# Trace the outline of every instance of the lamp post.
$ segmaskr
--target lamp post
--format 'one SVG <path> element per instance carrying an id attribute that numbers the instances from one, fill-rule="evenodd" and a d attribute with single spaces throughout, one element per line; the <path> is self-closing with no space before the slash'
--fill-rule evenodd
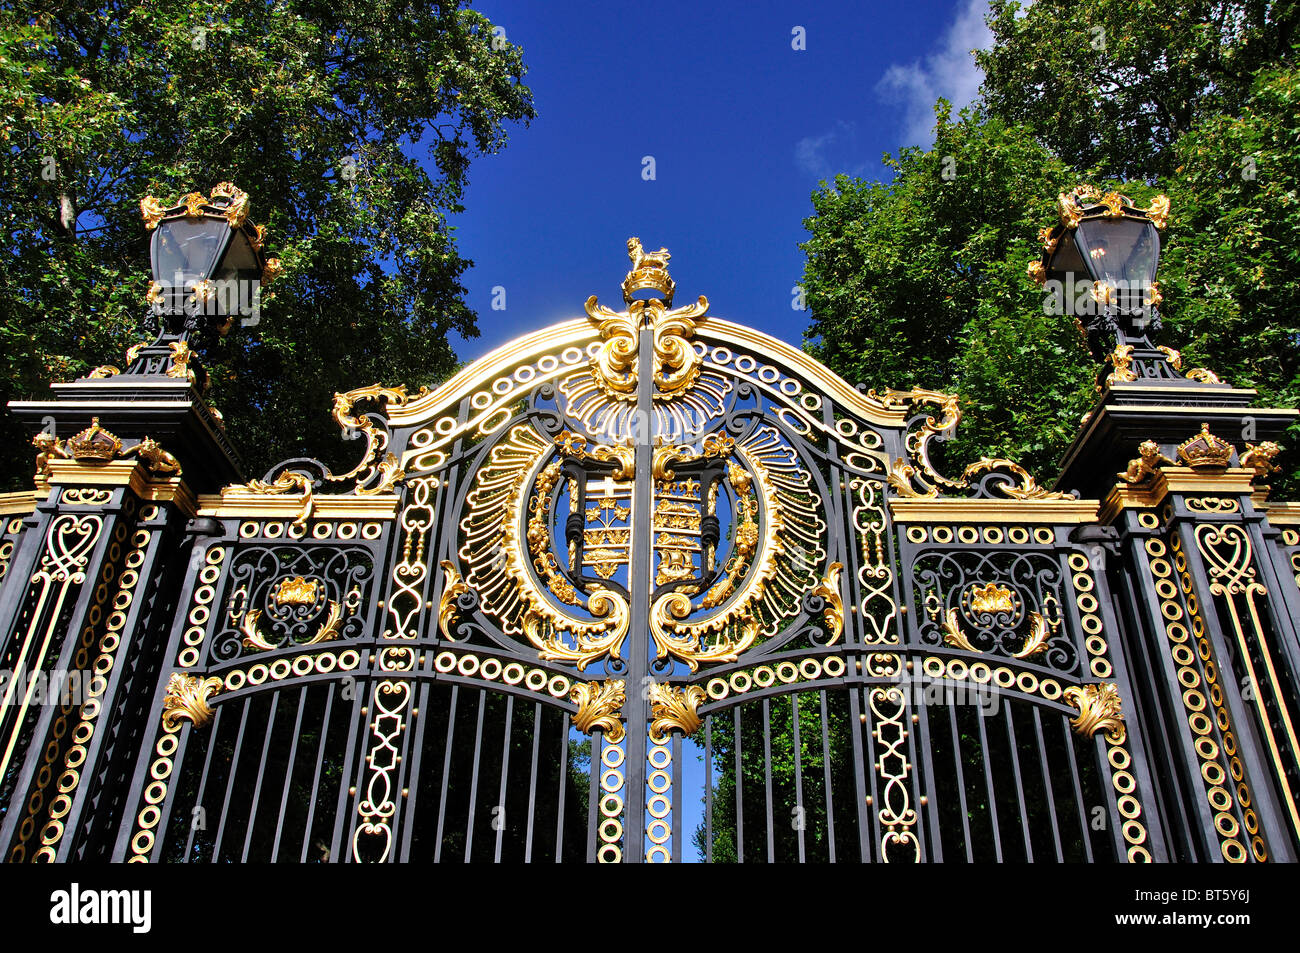
<path id="1" fill-rule="evenodd" d="M 1030 263 L 1027 273 L 1053 296 L 1053 305 L 1073 315 L 1093 355 L 1101 360 L 1109 353 L 1131 361 L 1146 351 L 1156 363 L 1167 362 L 1167 354 L 1151 344 L 1149 333 L 1160 329 L 1159 307 L 1163 299 L 1155 278 L 1161 249 L 1161 232 L 1168 222 L 1169 200 L 1158 194 L 1147 209 L 1137 208 L 1129 197 L 1084 185 L 1059 195 L 1060 224 L 1040 230 L 1043 249 L 1040 259 Z M 1153 366 L 1133 370 L 1135 377 L 1172 378 Z"/>
<path id="2" fill-rule="evenodd" d="M 141 200 L 140 206 L 146 229 L 152 232 L 150 254 L 153 281 L 148 292 L 151 320 L 159 336 L 152 344 L 129 351 L 127 374 L 164 374 L 171 377 L 188 376 L 203 390 L 207 375 L 191 359 L 190 342 L 228 333 L 236 317 L 256 323 L 262 290 L 280 271 L 280 262 L 265 255 L 265 230 L 248 219 L 249 196 L 228 181 L 215 186 L 207 197 L 194 191 L 168 207 L 150 195 Z"/>

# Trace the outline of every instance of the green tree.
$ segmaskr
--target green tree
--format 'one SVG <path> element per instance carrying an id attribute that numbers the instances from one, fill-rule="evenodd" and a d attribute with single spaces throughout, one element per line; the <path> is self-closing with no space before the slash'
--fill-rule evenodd
<path id="1" fill-rule="evenodd" d="M 1183 351 L 1187 366 L 1208 366 L 1232 385 L 1258 388 L 1262 404 L 1293 407 L 1300 398 L 1300 256 L 1294 238 L 1300 214 L 1300 136 L 1295 3 L 1141 3 L 1092 0 L 1081 3 L 992 4 L 995 46 L 977 57 L 987 76 L 980 101 L 957 117 L 940 101 L 935 146 L 886 157 L 893 181 L 869 183 L 841 177 L 813 194 L 804 282 L 812 314 L 808 348 L 849 380 L 900 388 L 918 386 L 958 392 L 967 415 L 946 453 L 963 464 L 983 454 L 1017 458 L 1049 482 L 1094 395 L 1094 364 L 1068 316 L 1054 314 L 1025 276 L 1025 266 L 1038 255 L 1037 230 L 1054 222 L 1057 192 L 1082 181 L 1120 190 L 1142 205 L 1159 191 L 1174 201 L 1158 278 L 1165 292 L 1163 342 Z M 1299 453 L 1282 459 L 1291 469 L 1272 481 L 1280 495 L 1300 489 Z M 1300 447 L 1300 427 L 1292 427 L 1286 443 Z"/>
<path id="2" fill-rule="evenodd" d="M 1292 2 L 1201 0 L 1039 0 L 1031 5 L 1008 0 L 992 0 L 989 21 L 995 45 L 976 55 L 984 74 L 983 100 L 993 114 L 1026 127 L 1055 154 L 1081 169 L 1100 168 L 1109 176 L 1137 179 L 1172 173 L 1177 164 L 1171 148 L 1178 138 L 1207 116 L 1238 113 L 1246 104 L 1257 70 L 1292 57 L 1298 6 Z"/>
<path id="3" fill-rule="evenodd" d="M 812 237 L 802 246 L 808 257 L 803 281 L 812 315 L 809 350 L 848 379 L 875 387 L 957 389 L 967 415 L 947 451 L 963 461 L 987 452 L 1020 460 L 1033 469 L 1048 471 L 1071 436 L 1092 394 L 1092 363 L 1069 317 L 1045 314 L 1042 294 L 1025 278 L 1026 263 L 1036 255 L 1035 231 L 1053 218 L 1055 196 L 1077 176 L 1022 129 L 968 110 L 954 122 L 946 102 L 937 107 L 937 142 L 932 150 L 909 148 L 887 161 L 895 176 L 890 184 L 856 181 L 844 176 L 813 194 L 815 216 L 804 222 Z"/>
<path id="4" fill-rule="evenodd" d="M 223 411 L 251 476 L 286 456 L 344 450 L 328 412 L 334 391 L 379 381 L 417 386 L 442 378 L 456 364 L 447 334 L 476 335 L 475 315 L 465 304 L 461 276 L 470 263 L 459 255 L 448 216 L 461 210 L 469 160 L 504 147 L 509 124 L 535 116 L 520 52 L 486 17 L 457 3 L 434 5 L 386 0 L 145 0 L 133 2 L 13 4 L 0 13 L 0 157 L 5 185 L 0 201 L 8 248 L 0 277 L 0 401 L 43 392 L 48 383 L 71 378 L 101 363 L 120 363 L 122 351 L 137 339 L 150 272 L 137 202 L 147 193 L 165 200 L 231 180 L 252 196 L 254 220 L 267 226 L 269 248 L 286 266 L 256 327 L 238 328 L 209 357 L 212 402 Z M 31 484 L 31 458 L 10 454 L 0 476 L 9 489 Z M 5 414 L 0 439 L 9 447 L 24 438 Z"/>

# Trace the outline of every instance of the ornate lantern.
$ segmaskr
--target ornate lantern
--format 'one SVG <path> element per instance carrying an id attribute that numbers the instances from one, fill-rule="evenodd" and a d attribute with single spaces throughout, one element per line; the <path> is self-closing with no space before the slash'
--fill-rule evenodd
<path id="1" fill-rule="evenodd" d="M 257 307 L 258 291 L 280 272 L 279 260 L 266 258 L 264 251 L 264 229 L 248 220 L 249 196 L 230 182 L 217 184 L 208 197 L 194 191 L 174 205 L 165 208 L 158 200 L 148 195 L 139 203 L 147 229 L 153 232 L 151 243 L 151 267 L 154 280 L 149 292 L 149 301 L 160 314 L 173 317 L 185 314 L 187 330 L 199 329 L 198 315 L 210 316 L 222 333 L 229 329 L 235 315 L 251 315 Z"/>
<path id="2" fill-rule="evenodd" d="M 1166 196 L 1158 195 L 1147 209 L 1138 209 L 1128 197 L 1112 192 L 1101 194 L 1096 188 L 1084 185 L 1058 196 L 1061 224 L 1041 230 L 1042 257 L 1029 265 L 1029 276 L 1044 286 L 1050 282 L 1066 313 L 1074 314 L 1094 350 L 1108 350 L 1116 343 L 1125 345 L 1130 337 L 1144 338 L 1147 330 L 1159 329 L 1158 307 L 1162 299 L 1155 277 L 1160 251 L 1160 232 L 1168 222 L 1169 202 Z"/>

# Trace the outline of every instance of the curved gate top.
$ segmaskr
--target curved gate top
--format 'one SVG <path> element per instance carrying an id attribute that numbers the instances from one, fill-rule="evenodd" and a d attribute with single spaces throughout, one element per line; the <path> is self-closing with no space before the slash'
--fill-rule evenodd
<path id="1" fill-rule="evenodd" d="M 1122 625 L 1146 633 L 1137 611 L 1119 610 L 1111 592 L 1117 519 L 1145 529 L 1129 559 L 1152 560 L 1142 586 L 1156 618 L 1188 620 L 1197 609 L 1167 557 L 1181 537 L 1161 536 L 1142 474 L 1101 502 L 1043 488 L 1014 461 L 985 458 L 946 476 L 929 455 L 959 422 L 957 398 L 933 391 L 856 390 L 792 346 L 709 314 L 705 297 L 677 306 L 667 250 L 648 251 L 631 238 L 621 311 L 588 299 L 584 316 L 518 339 L 477 360 L 433 391 L 371 386 L 335 396 L 334 418 L 362 455 L 341 474 L 314 460 L 286 460 L 260 479 L 190 500 L 158 490 L 132 519 L 149 521 L 164 504 L 192 514 L 156 663 L 133 662 L 154 685 L 137 757 L 117 770 L 124 820 L 112 836 L 52 815 L 33 752 L 25 819 L 7 818 L 10 858 L 95 853 L 96 837 L 109 837 L 112 857 L 139 860 L 711 860 L 1166 859 L 1166 824 L 1156 823 L 1147 741 L 1135 719 Z M 1215 848 L 1227 859 L 1264 859 L 1289 841 L 1256 814 L 1264 770 L 1190 738 L 1188 756 L 1242 778 L 1234 791 L 1204 775 Z M 1243 716 L 1209 688 L 1213 651 L 1171 678 L 1218 698 L 1228 736 Z M 47 533 L 51 559 L 71 561 L 82 524 Z M 4 734 L 32 740 L 55 726 L 20 716 Z M 43 479 L 55 497 L 62 490 L 72 460 L 55 459 Z"/>

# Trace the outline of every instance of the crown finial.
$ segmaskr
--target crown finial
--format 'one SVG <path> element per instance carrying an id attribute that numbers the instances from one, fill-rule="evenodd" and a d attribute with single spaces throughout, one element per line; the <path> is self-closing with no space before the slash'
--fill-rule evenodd
<path id="1" fill-rule="evenodd" d="M 671 256 L 666 247 L 650 253 L 645 251 L 639 238 L 633 236 L 627 240 L 628 255 L 632 266 L 623 283 L 622 288 L 625 302 L 630 306 L 635 299 L 636 292 L 653 292 L 652 297 L 662 299 L 666 307 L 671 307 L 675 285 L 668 272 L 668 262 Z"/>

